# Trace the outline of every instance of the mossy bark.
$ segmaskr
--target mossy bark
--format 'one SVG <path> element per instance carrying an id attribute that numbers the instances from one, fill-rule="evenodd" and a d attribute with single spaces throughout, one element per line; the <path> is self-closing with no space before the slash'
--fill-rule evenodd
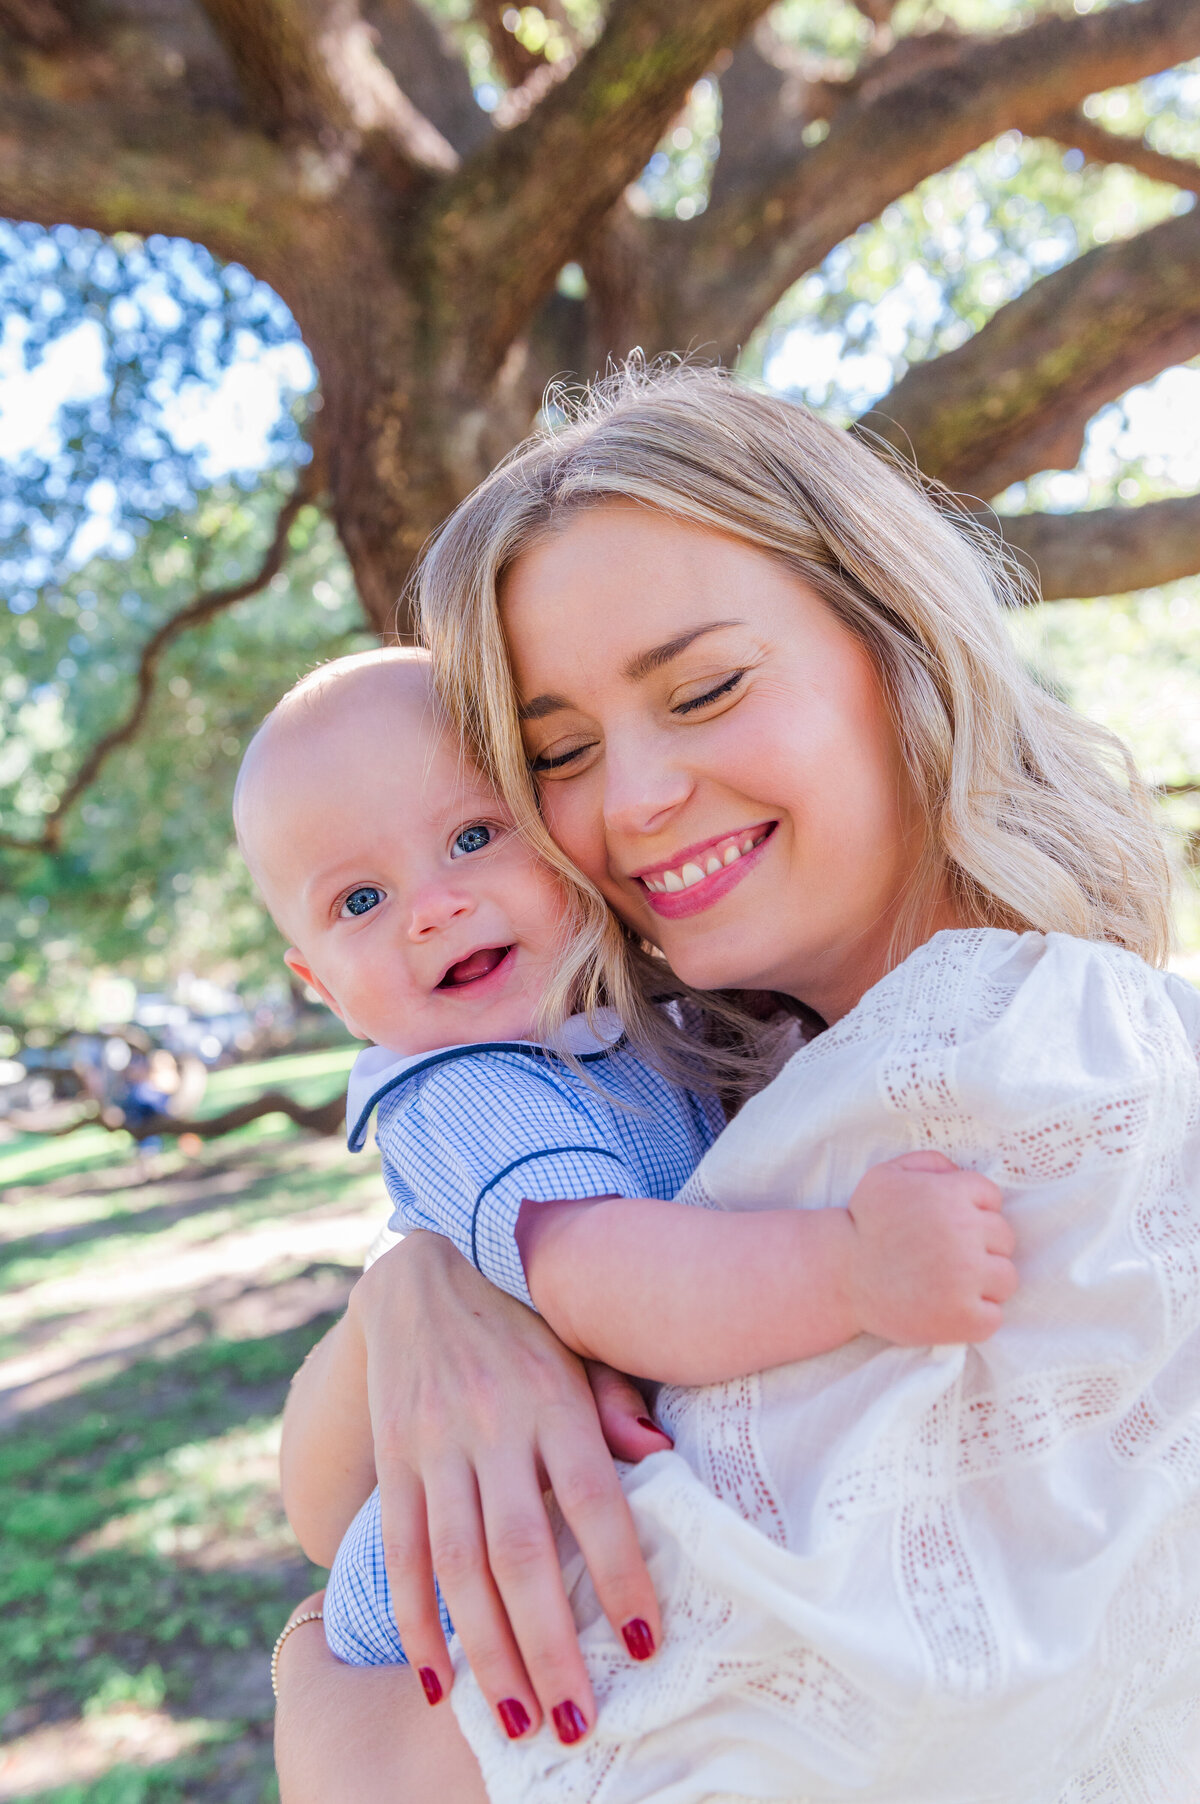
<path id="1" fill-rule="evenodd" d="M 264 277 L 292 308 L 321 375 L 320 450 L 332 508 L 372 624 L 382 633 L 410 628 L 399 600 L 420 548 L 451 507 L 526 430 L 551 375 L 588 375 L 638 344 L 649 352 L 705 347 L 731 357 L 781 294 L 833 246 L 922 179 L 1006 129 L 1053 130 L 1094 89 L 1132 81 L 1200 53 L 1200 9 L 1193 0 L 1146 0 L 1077 17 L 1048 17 L 996 38 L 934 33 L 872 60 L 850 83 L 814 85 L 807 102 L 832 120 L 824 142 L 806 145 L 789 85 L 746 43 L 733 70 L 722 160 L 708 213 L 689 221 L 639 218 L 624 197 L 700 74 L 727 65 L 729 54 L 768 9 L 768 0 L 613 0 L 603 32 L 564 75 L 534 70 L 539 95 L 510 130 L 491 127 L 471 104 L 462 65 L 413 0 L 0 0 L 0 210 L 22 219 L 191 236 Z M 984 494 L 1072 450 L 1087 412 L 1132 382 L 1200 348 L 1200 227 L 1190 215 L 1073 264 L 1006 308 L 965 348 L 913 372 L 879 409 L 912 437 L 927 468 Z M 583 264 L 589 292 L 576 300 L 554 292 L 566 261 Z M 504 23 L 490 2 L 480 16 L 493 35 Z"/>

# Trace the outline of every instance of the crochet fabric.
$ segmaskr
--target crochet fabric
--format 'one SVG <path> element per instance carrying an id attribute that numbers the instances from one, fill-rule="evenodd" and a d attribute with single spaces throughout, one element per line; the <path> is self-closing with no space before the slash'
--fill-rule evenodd
<path id="1" fill-rule="evenodd" d="M 454 1704 L 496 1804 L 996 1804 L 1197 1804 L 1200 1778 L 1191 1763 L 1200 1680 L 1200 995 L 1121 950 L 1059 935 L 942 932 L 875 987 L 849 1016 L 797 1054 L 726 1130 L 687 1185 L 685 1200 L 724 1210 L 843 1205 L 868 1166 L 912 1149 L 933 1148 L 996 1179 L 1017 1232 L 1021 1287 L 994 1339 L 976 1348 L 897 1349 L 864 1336 L 834 1353 L 726 1385 L 662 1391 L 659 1412 L 677 1445 L 622 1476 L 664 1612 L 664 1646 L 650 1665 L 633 1665 L 604 1619 L 571 1535 L 560 1525 L 560 1550 L 601 1714 L 589 1740 L 565 1750 L 545 1728 L 526 1745 L 506 1742 L 458 1652 Z"/>

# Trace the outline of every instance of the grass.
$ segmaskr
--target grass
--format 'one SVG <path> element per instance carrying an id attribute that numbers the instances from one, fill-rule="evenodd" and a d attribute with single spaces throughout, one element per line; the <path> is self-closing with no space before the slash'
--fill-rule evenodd
<path id="1" fill-rule="evenodd" d="M 173 1151 L 139 1162 L 103 1133 L 92 1164 L 84 1157 L 93 1129 L 51 1145 L 52 1159 L 13 1141 L 0 1150 L 0 1291 L 10 1328 L 0 1346 L 0 1797 L 44 1804 L 266 1804 L 276 1796 L 270 1753 L 269 1647 L 293 1603 L 322 1580 L 295 1546 L 275 1495 L 278 1416 L 291 1374 L 339 1309 L 386 1207 L 374 1160 L 352 1159 L 337 1143 L 304 1137 L 288 1126 L 268 1136 L 210 1144 L 192 1161 Z M 250 1072 L 218 1074 L 205 1105 L 219 1108 L 266 1081 L 325 1096 L 345 1072 L 346 1055 L 322 1052 Z"/>

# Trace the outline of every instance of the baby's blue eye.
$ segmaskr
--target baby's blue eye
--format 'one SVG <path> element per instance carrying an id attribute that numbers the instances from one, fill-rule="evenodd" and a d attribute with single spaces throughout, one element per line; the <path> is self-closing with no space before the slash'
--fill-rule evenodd
<path id="1" fill-rule="evenodd" d="M 492 829 L 485 824 L 474 824 L 463 829 L 456 837 L 453 843 L 451 856 L 455 857 L 467 855 L 483 849 L 492 841 Z"/>
<path id="2" fill-rule="evenodd" d="M 378 905 L 383 899 L 383 891 L 373 886 L 360 886 L 351 892 L 344 901 L 341 913 L 356 916 L 363 915 Z"/>

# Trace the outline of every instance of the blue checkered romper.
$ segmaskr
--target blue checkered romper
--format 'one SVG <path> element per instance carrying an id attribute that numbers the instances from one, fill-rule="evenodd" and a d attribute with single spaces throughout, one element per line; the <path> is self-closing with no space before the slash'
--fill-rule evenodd
<path id="1" fill-rule="evenodd" d="M 459 1046 L 404 1059 L 377 1047 L 360 1054 L 351 1077 L 347 1117 L 351 1150 L 362 1150 L 373 1113 L 395 1230 L 430 1229 L 447 1237 L 491 1282 L 533 1307 L 514 1233 L 522 1201 L 618 1195 L 670 1199 L 679 1191 L 725 1123 L 719 1102 L 669 1082 L 631 1049 L 614 1017 L 601 1024 L 608 1037 L 598 1039 L 580 1017 L 568 1024 L 566 1044 L 603 1088 L 595 1089 L 549 1048 L 528 1042 Z M 383 1560 L 378 1490 L 359 1511 L 341 1543 L 326 1589 L 324 1611 L 327 1642 L 336 1657 L 356 1666 L 406 1662 L 394 1622 Z M 439 1592 L 443 1629 L 452 1628 Z"/>

